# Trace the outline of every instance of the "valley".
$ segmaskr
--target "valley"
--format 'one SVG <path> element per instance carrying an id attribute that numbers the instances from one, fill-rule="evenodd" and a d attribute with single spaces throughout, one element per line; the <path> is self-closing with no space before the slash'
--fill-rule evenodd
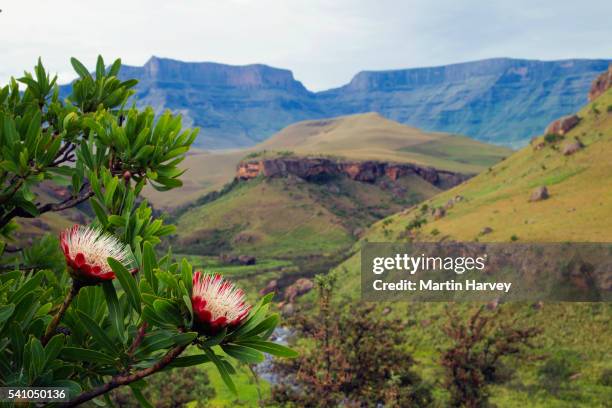
<path id="1" fill-rule="evenodd" d="M 316 121 L 300 122 L 285 129 L 266 141 L 244 152 L 240 160 L 237 152 L 217 153 L 218 163 L 225 163 L 218 173 L 227 172 L 227 185 L 170 211 L 178 228 L 177 237 L 172 240 L 174 248 L 184 254 L 204 256 L 200 265 L 225 268 L 214 259 L 227 254 L 250 256 L 258 260 L 252 265 L 243 265 L 236 279 L 245 279 L 258 290 L 264 288 L 269 281 L 278 279 L 280 285 L 289 285 L 298 278 L 323 273 L 343 260 L 346 252 L 373 222 L 414 205 L 462 182 L 511 153 L 509 149 L 485 144 L 460 136 L 426 132 L 391 121 L 377 114 L 371 113 Z M 195 164 L 185 173 L 187 180 L 217 176 L 206 161 L 208 153 L 196 153 L 187 158 L 185 165 Z M 228 163 L 237 160 L 231 174 Z M 269 268 L 264 265 L 283 265 Z"/>

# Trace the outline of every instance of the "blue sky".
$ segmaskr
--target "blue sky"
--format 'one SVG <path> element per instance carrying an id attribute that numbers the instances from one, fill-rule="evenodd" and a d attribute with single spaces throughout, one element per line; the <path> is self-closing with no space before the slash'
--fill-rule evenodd
<path id="1" fill-rule="evenodd" d="M 612 36 L 612 1 L 521 0 L 505 1 L 487 0 L 410 0 L 406 1 L 318 0 L 121 0 L 90 1 L 62 0 L 0 0 L 0 56 L 0 83 L 32 66 L 39 55 L 49 68 L 58 73 L 63 83 L 73 78 L 68 57 L 76 56 L 91 67 L 98 52 L 109 60 L 119 56 L 126 64 L 141 65 L 152 55 L 191 61 L 212 61 L 233 64 L 263 63 L 290 69 L 309 89 L 320 90 L 344 84 L 358 71 L 427 66 L 502 56 L 541 59 L 587 58 L 612 58 L 609 40 Z"/>

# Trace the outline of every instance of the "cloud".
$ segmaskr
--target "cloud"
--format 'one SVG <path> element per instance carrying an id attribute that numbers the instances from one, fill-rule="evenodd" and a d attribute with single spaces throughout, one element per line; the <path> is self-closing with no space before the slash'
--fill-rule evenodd
<path id="1" fill-rule="evenodd" d="M 365 69 L 385 69 L 436 65 L 499 56 L 547 59 L 612 57 L 606 39 L 612 35 L 612 25 L 607 21 L 612 13 L 612 1 L 583 1 L 577 6 L 576 2 L 548 0 L 536 2 L 523 0 L 508 2 L 465 0 L 410 1 L 320 0 L 186 0 L 174 2 L 155 0 L 108 0 L 104 2 L 86 2 L 74 0 L 36 1 L 14 0 L 0 3 L 0 35 L 3 39 L 0 48 L 4 60 L 0 68 L 0 82 L 4 83 L 11 75 L 19 75 L 34 64 L 38 55 L 65 83 L 74 77 L 68 59 L 73 55 L 92 67 L 99 52 L 109 60 L 120 56 L 126 64 L 141 65 L 152 55 L 191 61 L 214 61 L 233 64 L 264 63 L 293 70 L 296 77 L 311 89 L 319 90 L 346 83 L 356 72 Z"/>

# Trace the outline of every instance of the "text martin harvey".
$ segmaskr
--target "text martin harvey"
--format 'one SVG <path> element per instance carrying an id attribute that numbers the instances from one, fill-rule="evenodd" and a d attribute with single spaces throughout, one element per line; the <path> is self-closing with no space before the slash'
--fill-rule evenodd
<path id="1" fill-rule="evenodd" d="M 425 291 L 503 291 L 508 294 L 512 284 L 511 282 L 481 282 L 474 280 L 467 280 L 464 282 L 457 282 L 450 280 L 442 282 L 438 282 L 431 280 L 421 280 L 417 282 L 403 279 L 397 282 L 385 282 L 381 280 L 375 280 L 373 283 L 373 289 L 377 291 L 417 291 L 415 290 Z"/>

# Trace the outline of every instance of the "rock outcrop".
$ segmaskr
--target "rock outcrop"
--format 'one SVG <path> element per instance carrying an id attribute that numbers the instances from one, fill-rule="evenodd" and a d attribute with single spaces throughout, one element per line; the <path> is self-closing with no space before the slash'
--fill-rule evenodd
<path id="1" fill-rule="evenodd" d="M 314 288 L 314 283 L 312 280 L 305 278 L 299 278 L 291 285 L 286 288 L 284 294 L 284 298 L 286 302 L 291 303 L 299 296 L 301 296 L 307 293 Z"/>
<path id="2" fill-rule="evenodd" d="M 552 134 L 562 136 L 564 135 L 572 129 L 579 123 L 580 119 L 577 115 L 572 115 L 566 116 L 556 120 L 549 124 L 545 130 L 545 134 Z"/>
<path id="3" fill-rule="evenodd" d="M 233 265 L 252 265 L 256 264 L 256 256 L 246 255 L 223 254 L 219 254 L 219 261 L 224 264 Z"/>
<path id="4" fill-rule="evenodd" d="M 541 186 L 532 191 L 532 193 L 529 200 L 530 202 L 534 202 L 544 200 L 549 198 L 549 194 L 546 186 Z"/>
<path id="5" fill-rule="evenodd" d="M 588 96 L 589 101 L 591 102 L 607 91 L 608 89 L 612 88 L 612 63 L 606 72 L 603 73 L 594 80 L 590 90 Z"/>
<path id="6" fill-rule="evenodd" d="M 252 179 L 261 175 L 268 178 L 279 177 L 288 177 L 292 176 L 307 180 L 314 180 L 336 176 L 346 176 L 353 180 L 362 182 L 373 183 L 386 178 L 395 181 L 402 177 L 415 175 L 440 188 L 450 188 L 468 179 L 470 176 L 412 164 L 405 164 L 370 161 L 336 161 L 325 158 L 295 158 L 285 158 L 265 159 L 253 161 L 243 161 L 237 166 L 236 178 L 242 180 Z"/>
<path id="7" fill-rule="evenodd" d="M 584 147 L 582 143 L 580 141 L 576 140 L 576 141 L 568 143 L 563 147 L 562 153 L 567 156 L 571 155 L 577 152 L 583 148 Z"/>

